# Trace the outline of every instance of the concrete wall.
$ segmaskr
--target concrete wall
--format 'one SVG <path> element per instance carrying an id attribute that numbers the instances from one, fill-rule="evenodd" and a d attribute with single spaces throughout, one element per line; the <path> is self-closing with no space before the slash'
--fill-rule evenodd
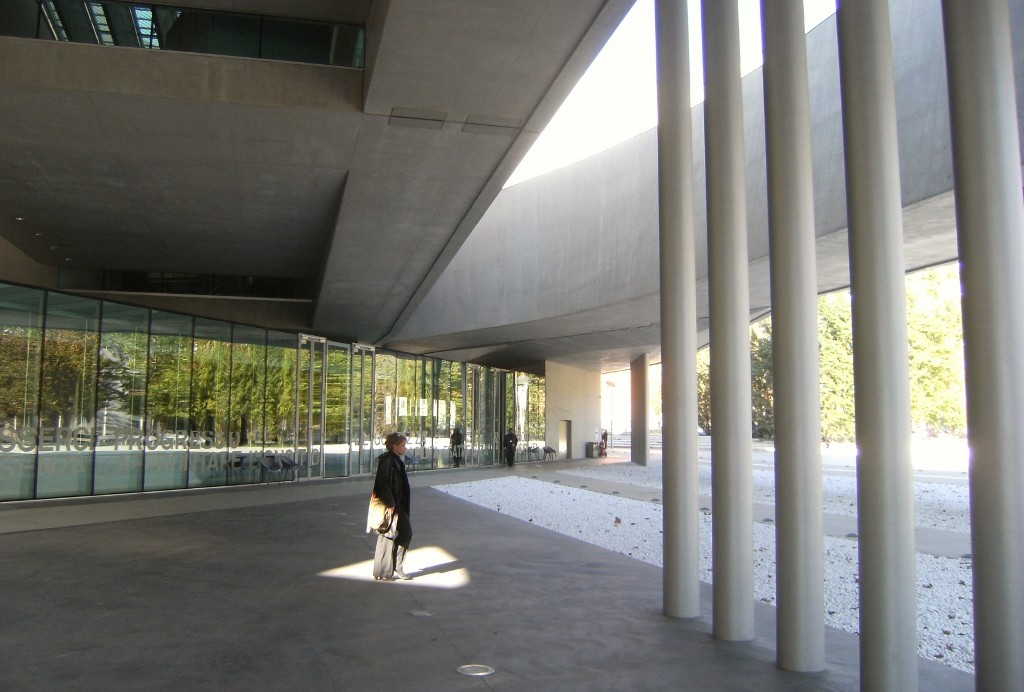
<path id="1" fill-rule="evenodd" d="M 548 362 L 546 366 L 546 414 L 545 439 L 550 446 L 558 448 L 561 423 L 565 420 L 571 421 L 571 447 L 567 451 L 570 458 L 585 458 L 585 443 L 597 441 L 599 437 L 600 422 L 600 395 L 601 373 Z M 559 448 L 559 457 L 563 457 L 563 450 Z"/>
<path id="2" fill-rule="evenodd" d="M 594 331 L 624 331 L 658 323 L 658 226 L 656 130 L 652 130 L 592 157 L 502 191 L 417 311 L 396 337 L 400 340 L 487 330 L 492 344 L 504 336 L 503 325 L 522 325 L 515 337 L 553 338 L 560 324 L 566 336 L 582 334 L 578 317 L 585 314 Z M 907 269 L 953 260 L 957 254 L 951 201 L 952 168 L 941 10 L 933 0 L 901 0 L 892 4 L 895 75 Z M 819 288 L 822 292 L 848 286 L 845 177 L 836 24 L 833 16 L 807 35 L 813 135 L 816 233 L 819 240 Z M 762 74 L 757 69 L 743 79 L 751 313 L 761 315 L 769 306 L 767 209 Z M 703 104 L 693 108 L 695 248 L 698 278 L 698 314 L 707 316 Z M 1024 1 L 1010 2 L 1018 84 L 1024 77 Z M 543 335 L 528 334 L 535 323 L 546 329 Z M 1024 95 L 1019 83 L 1017 93 L 1019 109 Z M 493 268 L 481 282 L 481 268 Z"/>
<path id="3" fill-rule="evenodd" d="M 42 265 L 31 258 L 6 239 L 0 236 L 0 276 L 3 280 L 52 289 L 58 288 L 58 269 L 54 266 Z"/>

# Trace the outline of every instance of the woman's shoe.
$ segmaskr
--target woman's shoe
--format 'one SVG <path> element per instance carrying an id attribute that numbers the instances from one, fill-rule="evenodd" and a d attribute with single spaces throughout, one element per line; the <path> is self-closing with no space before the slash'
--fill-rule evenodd
<path id="1" fill-rule="evenodd" d="M 413 578 L 405 573 L 400 569 L 396 569 L 394 575 L 395 578 L 402 580 L 410 580 Z"/>

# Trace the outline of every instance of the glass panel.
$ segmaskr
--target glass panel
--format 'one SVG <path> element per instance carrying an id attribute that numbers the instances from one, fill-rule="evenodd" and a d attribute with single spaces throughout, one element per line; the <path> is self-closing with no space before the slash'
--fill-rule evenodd
<path id="1" fill-rule="evenodd" d="M 312 345 L 304 338 L 299 341 L 296 402 L 297 410 L 297 425 L 296 429 L 295 456 L 296 462 L 303 466 L 306 462 L 306 449 L 309 442 L 310 409 L 309 405 L 310 387 L 310 368 L 312 357 Z"/>
<path id="2" fill-rule="evenodd" d="M 350 474 L 349 466 L 350 450 L 349 428 L 350 422 L 349 400 L 351 389 L 351 353 L 349 347 L 334 343 L 328 343 L 327 383 L 325 397 L 326 414 L 325 429 L 325 477 L 344 477 Z"/>
<path id="3" fill-rule="evenodd" d="M 90 1 L 66 0 L 5 0 L 5 4 L 20 5 L 0 28 L 0 35 L 4 35 L 125 47 L 168 50 L 358 68 L 363 68 L 365 63 L 365 30 L 362 26 L 234 12 L 115 0 Z"/>
<path id="4" fill-rule="evenodd" d="M 196 318 L 193 347 L 191 405 L 191 442 L 189 452 L 189 487 L 200 487 L 226 484 L 227 480 L 227 468 L 231 358 L 231 324 L 202 318 Z"/>
<path id="5" fill-rule="evenodd" d="M 472 424 L 473 436 L 473 454 L 481 465 L 492 465 L 496 462 L 502 434 L 500 413 L 503 402 L 499 401 L 496 381 L 498 373 L 488 368 L 474 367 L 471 387 L 473 406 L 473 420 Z"/>
<path id="6" fill-rule="evenodd" d="M 266 330 L 236 325 L 233 331 L 231 374 L 231 400 L 229 426 L 230 454 L 228 460 L 227 482 L 231 483 L 240 482 L 256 482 L 259 477 L 259 461 L 262 455 L 265 436 L 264 396 L 266 377 Z"/>
<path id="7" fill-rule="evenodd" d="M 354 352 L 352 374 L 353 388 L 352 399 L 353 437 L 352 444 L 358 452 L 358 473 L 366 474 L 374 471 L 373 459 L 376 449 L 382 447 L 382 440 L 374 440 L 373 396 L 375 357 L 373 351 L 357 347 Z"/>
<path id="8" fill-rule="evenodd" d="M 102 45 L 114 45 L 114 40 L 104 8 L 100 2 L 87 2 L 86 5 L 93 27 L 96 37 L 97 42 Z"/>
<path id="9" fill-rule="evenodd" d="M 231 56 L 255 58 L 259 56 L 260 42 L 260 20 L 259 16 L 206 12 L 199 10 L 185 9 L 180 14 L 167 34 L 165 48 L 170 50 Z"/>
<path id="10" fill-rule="evenodd" d="M 425 390 L 430 400 L 430 417 L 427 422 L 427 445 L 430 450 L 430 456 L 433 468 L 446 468 L 452 466 L 450 451 L 451 424 L 447 405 L 449 397 L 448 384 L 450 377 L 449 363 L 438 359 L 424 359 L 425 383 Z"/>
<path id="11" fill-rule="evenodd" d="M 517 451 L 518 459 L 531 460 L 543 458 L 544 434 L 544 412 L 543 397 L 544 379 L 525 373 L 511 372 L 505 374 L 508 426 L 513 426 L 520 441 Z"/>
<path id="12" fill-rule="evenodd" d="M 527 375 L 529 382 L 527 388 L 527 405 L 525 418 L 526 422 L 525 431 L 526 437 L 532 446 L 539 449 L 539 458 L 543 459 L 543 448 L 546 444 L 546 406 L 545 397 L 546 385 L 544 377 L 533 375 Z"/>
<path id="13" fill-rule="evenodd" d="M 413 470 L 432 467 L 433 443 L 431 433 L 431 404 L 426 387 L 426 371 L 430 360 L 412 356 L 378 354 L 376 359 L 377 371 L 376 379 L 375 434 L 378 443 L 382 448 L 384 438 L 392 432 L 400 432 L 408 438 L 406 455 L 411 459 Z"/>
<path id="14" fill-rule="evenodd" d="M 313 344 L 313 363 L 311 387 L 313 395 L 310 400 L 310 419 L 311 455 L 308 461 L 308 476 L 319 478 L 323 476 L 323 468 L 322 463 L 324 436 L 325 395 L 324 391 L 326 371 L 326 341 L 320 340 Z"/>
<path id="15" fill-rule="evenodd" d="M 93 477 L 94 426 L 100 306 L 99 301 L 50 292 L 47 302 L 43 351 L 41 407 L 37 488 L 36 496 L 41 498 L 86 495 L 92 493 Z"/>
<path id="16" fill-rule="evenodd" d="M 265 454 L 293 456 L 295 450 L 296 349 L 298 344 L 296 335 L 271 330 L 268 334 L 267 360 L 266 417 L 266 433 Z"/>
<path id="17" fill-rule="evenodd" d="M 435 359 L 425 358 L 417 358 L 417 366 L 421 407 L 421 415 L 419 419 L 420 464 L 418 468 L 436 468 L 437 433 L 436 414 L 436 401 L 437 397 L 435 371 Z M 447 445 L 447 434 L 445 438 Z"/>
<path id="18" fill-rule="evenodd" d="M 363 356 L 364 350 L 354 346 L 351 370 L 351 389 L 349 403 L 351 419 L 351 438 L 350 442 L 352 451 L 352 473 L 358 474 L 367 472 L 364 468 L 364 448 L 365 432 L 363 397 Z"/>
<path id="19" fill-rule="evenodd" d="M 397 360 L 397 394 L 399 402 L 399 412 L 396 429 L 408 438 L 407 455 L 426 464 L 424 429 L 429 410 L 428 404 L 422 390 L 421 362 L 419 358 L 399 356 Z"/>
<path id="20" fill-rule="evenodd" d="M 52 37 L 58 40 L 64 41 L 68 41 L 68 35 L 64 28 L 63 22 L 56 8 L 53 0 L 43 0 L 42 5 L 46 24 Z"/>
<path id="21" fill-rule="evenodd" d="M 100 342 L 97 408 L 97 440 L 94 490 L 95 494 L 141 491 L 143 478 L 145 402 L 149 311 L 144 308 L 104 302 Z"/>
<path id="22" fill-rule="evenodd" d="M 441 361 L 439 365 L 439 400 L 437 405 L 439 434 L 447 434 L 448 438 L 447 445 L 439 436 L 438 443 L 447 447 L 447 453 L 441 461 L 448 466 L 467 465 L 466 444 L 466 418 L 462 391 L 464 366 L 460 363 Z"/>
<path id="23" fill-rule="evenodd" d="M 465 409 L 465 426 L 464 431 L 465 456 L 468 464 L 479 464 L 479 458 L 475 453 L 477 434 L 478 436 L 476 420 L 478 408 L 476 404 L 476 385 L 479 367 L 474 366 L 463 366 L 464 377 Z"/>
<path id="24" fill-rule="evenodd" d="M 292 21 L 265 18 L 262 23 L 262 34 L 260 44 L 260 56 L 264 59 L 321 64 L 330 64 L 334 29 L 333 25 L 321 23 Z"/>
<path id="25" fill-rule="evenodd" d="M 310 478 L 322 476 L 321 458 L 322 454 L 322 445 L 323 383 L 326 343 L 320 339 L 303 337 L 300 341 L 298 416 L 296 459 L 301 476 Z"/>
<path id="26" fill-rule="evenodd" d="M 382 446 L 387 435 L 399 428 L 398 417 L 407 415 L 408 400 L 397 398 L 397 384 L 398 380 L 397 365 L 397 358 L 389 354 L 377 353 L 375 359 L 376 379 L 375 386 L 375 393 L 376 403 L 374 407 L 374 440 L 376 444 Z"/>
<path id="27" fill-rule="evenodd" d="M 365 42 L 365 32 L 363 27 L 351 25 L 335 25 L 334 30 L 334 43 L 331 64 L 338 66 L 344 66 L 358 68 L 364 68 Z"/>
<path id="28" fill-rule="evenodd" d="M 133 21 L 138 39 L 140 47 L 155 49 L 160 49 L 160 39 L 155 22 L 153 9 L 149 7 L 145 7 L 134 4 L 131 8 Z"/>
<path id="29" fill-rule="evenodd" d="M 189 401 L 192 367 L 192 317 L 153 310 L 151 317 L 151 331 L 146 423 L 147 431 L 144 482 L 145 491 L 186 488 L 189 444 Z"/>
<path id="30" fill-rule="evenodd" d="M 0 417 L 0 500 L 32 499 L 35 493 L 35 444 L 38 425 L 38 412 L 42 342 L 43 291 L 4 284 L 0 284 Z"/>

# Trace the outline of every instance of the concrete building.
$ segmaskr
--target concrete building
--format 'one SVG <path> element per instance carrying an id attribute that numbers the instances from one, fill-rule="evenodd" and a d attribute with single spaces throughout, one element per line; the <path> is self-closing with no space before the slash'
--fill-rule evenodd
<path id="1" fill-rule="evenodd" d="M 791 671 L 822 668 L 820 478 L 813 302 L 816 293 L 850 285 L 854 299 L 861 569 L 861 684 L 864 689 L 916 688 L 912 512 L 903 278 L 905 271 L 959 258 L 963 275 L 971 472 L 978 689 L 1015 689 L 1024 684 L 1024 549 L 1015 533 L 1023 518 L 1024 475 L 1016 432 L 1024 411 L 1024 370 L 1018 346 L 1024 325 L 1019 96 L 1015 84 L 1024 74 L 1024 4 L 1016 0 L 851 2 L 804 38 L 800 2 L 764 3 L 765 68 L 739 79 L 736 5 L 704 2 L 705 104 L 689 109 L 686 2 L 658 1 L 659 127 L 602 154 L 503 191 L 502 185 L 631 5 L 629 0 L 424 3 L 412 0 L 288 3 L 287 18 L 262 0 L 192 0 L 142 23 L 137 12 L 99 19 L 86 2 L 11 0 L 0 11 L 0 281 L 41 291 L 45 315 L 60 318 L 60 295 L 125 306 L 189 317 L 188 338 L 218 341 L 222 322 L 264 330 L 263 344 L 282 334 L 303 334 L 295 373 L 310 368 L 296 395 L 330 376 L 323 343 L 346 344 L 349 363 L 376 348 L 491 369 L 477 388 L 500 400 L 506 370 L 545 377 L 545 439 L 576 458 L 599 427 L 601 372 L 662 362 L 666 451 L 664 609 L 672 617 L 696 617 L 701 603 L 696 566 L 696 348 L 709 342 L 713 361 L 715 541 L 714 636 L 725 641 L 750 640 L 750 416 L 745 326 L 771 309 L 776 339 L 779 582 L 778 665 Z M 71 450 L 75 427 L 52 441 Z M 161 50 L 134 49 L 157 36 Z M 232 328 L 226 341 L 246 343 Z"/>

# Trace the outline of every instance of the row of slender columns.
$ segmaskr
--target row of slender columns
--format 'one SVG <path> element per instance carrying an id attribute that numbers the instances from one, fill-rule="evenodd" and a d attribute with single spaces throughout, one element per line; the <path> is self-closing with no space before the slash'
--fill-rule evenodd
<path id="1" fill-rule="evenodd" d="M 631 361 L 631 459 L 633 463 L 643 466 L 647 466 L 649 462 L 650 450 L 648 407 L 648 374 L 650 358 L 645 354 Z"/>
<path id="2" fill-rule="evenodd" d="M 961 269 L 969 446 L 971 450 L 970 479 L 976 686 L 978 690 L 1024 689 L 1024 544 L 1020 532 L 1024 522 L 1024 440 L 1019 429 L 1024 418 L 1024 363 L 1020 354 L 1024 344 L 1024 209 L 1009 11 L 1006 0 L 943 0 L 943 13 L 953 149 L 958 241 Z"/>
<path id="3" fill-rule="evenodd" d="M 738 3 L 734 1 L 702 0 L 702 20 L 705 82 L 705 144 L 710 325 L 710 387 L 712 431 L 713 589 L 713 636 L 723 640 L 748 640 L 754 637 L 751 400 L 750 378 L 748 265 L 744 136 L 739 41 Z"/>
<path id="4" fill-rule="evenodd" d="M 842 3 L 837 13 L 846 175 L 848 228 L 851 282 L 857 458 L 861 687 L 872 690 L 917 690 L 917 648 L 913 473 L 910 456 L 911 428 L 900 178 L 895 95 L 888 0 L 863 0 L 853 3 Z"/>
<path id="5" fill-rule="evenodd" d="M 1017 533 L 1024 520 L 1024 441 L 1018 433 L 1024 405 L 1024 208 L 1007 0 L 944 1 L 966 358 L 974 580 L 976 677 L 979 690 L 1016 689 L 1024 678 L 1024 543 Z M 863 0 L 839 5 L 838 18 L 853 316 L 857 426 L 862 690 L 917 689 L 915 556 L 901 201 L 889 13 L 887 0 Z M 808 97 L 801 0 L 762 0 L 775 368 L 779 666 L 797 671 L 823 668 L 820 423 L 818 411 L 815 281 Z M 749 364 L 744 162 L 736 3 L 704 0 L 705 94 L 711 320 L 714 536 L 714 635 L 721 639 L 752 639 Z M 696 445 L 695 292 L 686 0 L 656 0 L 658 63 L 665 515 L 665 613 L 679 618 L 699 615 Z"/>
<path id="6" fill-rule="evenodd" d="M 817 294 L 811 128 L 803 0 L 762 0 L 763 69 L 769 217 L 774 391 L 777 588 L 777 662 L 783 670 L 814 671 L 824 669 L 824 593 L 821 437 L 817 324 Z"/>
<path id="7" fill-rule="evenodd" d="M 700 593 L 699 484 L 696 424 L 697 417 L 696 334 L 696 276 L 690 100 L 689 41 L 686 0 L 655 0 L 655 14 L 658 126 L 659 251 L 661 306 L 663 441 L 662 451 L 663 501 L 663 611 L 671 617 L 689 618 L 701 615 Z"/>

